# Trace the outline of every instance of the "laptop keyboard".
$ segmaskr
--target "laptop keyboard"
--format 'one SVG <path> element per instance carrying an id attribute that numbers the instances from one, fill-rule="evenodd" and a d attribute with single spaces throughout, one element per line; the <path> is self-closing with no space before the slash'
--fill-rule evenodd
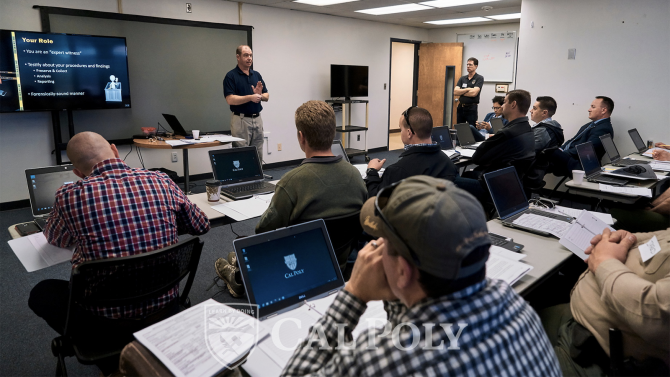
<path id="1" fill-rule="evenodd" d="M 624 185 L 629 182 L 627 180 L 613 177 L 605 175 L 604 176 L 602 172 L 596 174 L 589 177 L 588 176 L 588 181 L 604 183 L 607 183 L 617 185 Z"/>
<path id="2" fill-rule="evenodd" d="M 524 214 L 533 214 L 558 220 L 565 221 L 567 216 L 562 214 L 557 214 L 539 210 L 531 209 L 527 209 L 527 210 L 505 219 L 504 221 L 511 223 L 520 217 Z"/>
<path id="3" fill-rule="evenodd" d="M 650 162 L 648 161 L 640 160 L 626 159 L 622 159 L 612 165 L 617 166 L 630 166 L 640 164 L 647 164 Z"/>
<path id="4" fill-rule="evenodd" d="M 248 192 L 257 191 L 261 192 L 266 191 L 274 191 L 274 185 L 263 181 L 264 182 L 255 182 L 250 184 L 234 186 L 223 189 L 221 190 L 230 193 L 235 193 Z"/>

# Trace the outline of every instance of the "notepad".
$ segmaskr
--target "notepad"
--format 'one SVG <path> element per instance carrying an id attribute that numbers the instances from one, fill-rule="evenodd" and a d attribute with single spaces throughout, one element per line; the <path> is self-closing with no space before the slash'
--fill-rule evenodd
<path id="1" fill-rule="evenodd" d="M 651 198 L 652 194 L 651 189 L 647 188 L 637 187 L 615 186 L 608 185 L 604 184 L 599 184 L 599 190 L 605 192 L 642 196 Z"/>
<path id="2" fill-rule="evenodd" d="M 58 264 L 71 260 L 75 246 L 68 248 L 59 248 L 48 243 L 44 233 L 41 232 L 8 241 L 8 243 L 17 257 L 28 272 L 31 272 Z"/>
<path id="3" fill-rule="evenodd" d="M 211 208 L 228 216 L 237 221 L 241 221 L 261 216 L 268 208 L 274 193 L 262 195 L 255 195 L 249 199 L 239 200 L 224 203 L 211 206 Z"/>
<path id="4" fill-rule="evenodd" d="M 559 239 L 559 243 L 567 248 L 580 258 L 584 260 L 589 256 L 585 254 L 585 250 L 591 245 L 590 242 L 595 236 L 602 233 L 606 227 L 612 231 L 616 231 L 607 225 L 600 219 L 592 213 L 584 210 L 581 213 L 570 227 L 564 236 Z"/>

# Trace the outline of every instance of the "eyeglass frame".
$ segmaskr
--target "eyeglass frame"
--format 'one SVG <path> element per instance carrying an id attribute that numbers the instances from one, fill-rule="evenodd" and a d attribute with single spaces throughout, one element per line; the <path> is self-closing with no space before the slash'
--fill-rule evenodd
<path id="1" fill-rule="evenodd" d="M 379 204 L 379 198 L 382 197 L 386 198 L 388 200 L 392 194 L 399 184 L 400 184 L 405 180 L 402 180 L 389 186 L 382 188 L 378 193 L 376 197 L 374 202 L 375 210 L 375 215 L 381 219 L 395 237 L 397 237 L 405 246 L 409 252 L 411 256 L 416 267 L 420 267 L 421 263 L 417 254 L 402 238 L 384 215 L 381 208 Z M 387 192 L 389 194 L 383 194 Z"/>
<path id="2" fill-rule="evenodd" d="M 404 116 L 405 121 L 413 135 L 415 133 L 410 123 L 409 118 L 409 111 L 416 106 L 411 106 L 401 114 Z"/>
<path id="3" fill-rule="evenodd" d="M 497 107 L 497 108 L 494 106 L 492 106 L 492 108 L 495 112 L 496 109 L 502 109 L 502 106 Z"/>

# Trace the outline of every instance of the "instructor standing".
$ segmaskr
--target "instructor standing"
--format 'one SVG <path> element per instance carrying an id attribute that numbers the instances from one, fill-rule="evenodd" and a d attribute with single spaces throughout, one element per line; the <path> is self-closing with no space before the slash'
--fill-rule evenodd
<path id="1" fill-rule="evenodd" d="M 253 58 L 253 53 L 249 46 L 241 45 L 236 50 L 237 66 L 226 74 L 223 82 L 224 96 L 232 111 L 231 120 L 231 135 L 245 140 L 233 143 L 233 147 L 255 146 L 261 163 L 263 151 L 263 123 L 260 113 L 262 109 L 260 102 L 269 100 L 269 94 L 264 82 L 260 73 L 251 69 Z"/>
<path id="2" fill-rule="evenodd" d="M 468 74 L 461 77 L 458 81 L 453 94 L 460 96 L 457 108 L 457 123 L 462 123 L 466 122 L 472 126 L 475 126 L 478 115 L 477 109 L 480 98 L 480 92 L 484 82 L 484 77 L 476 73 L 478 65 L 478 59 L 472 57 L 467 60 L 466 70 Z"/>

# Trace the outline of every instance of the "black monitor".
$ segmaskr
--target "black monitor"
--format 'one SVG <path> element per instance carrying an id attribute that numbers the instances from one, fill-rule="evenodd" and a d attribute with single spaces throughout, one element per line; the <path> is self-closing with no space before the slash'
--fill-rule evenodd
<path id="1" fill-rule="evenodd" d="M 340 65 L 331 65 L 331 98 L 344 97 L 349 100 L 352 97 L 368 97 L 368 82 L 369 78 L 368 71 L 368 66 Z"/>
<path id="2" fill-rule="evenodd" d="M 52 110 L 107 109 L 129 108 L 131 106 L 126 41 L 124 37 L 113 37 L 0 30 L 0 112 L 45 111 Z"/>
<path id="3" fill-rule="evenodd" d="M 447 150 L 454 149 L 454 146 L 451 137 L 450 133 L 450 129 L 447 125 L 442 127 L 435 127 L 432 129 L 431 138 L 433 142 L 439 144 L 442 150 Z"/>

